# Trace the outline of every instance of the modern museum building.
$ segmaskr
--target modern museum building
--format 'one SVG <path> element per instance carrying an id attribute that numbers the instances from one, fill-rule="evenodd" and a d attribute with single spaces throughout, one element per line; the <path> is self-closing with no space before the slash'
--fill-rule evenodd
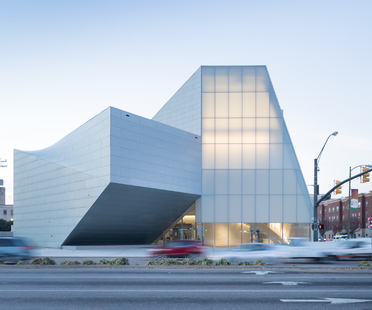
<path id="1" fill-rule="evenodd" d="M 181 239 L 197 239 L 210 246 L 235 246 L 242 243 L 256 242 L 279 243 L 290 237 L 310 237 L 310 223 L 313 212 L 311 200 L 272 84 L 266 66 L 201 66 L 151 120 L 110 106 L 50 147 L 37 151 L 14 150 L 14 235 L 31 239 L 38 246 L 53 247 L 87 245 L 128 245 L 155 244 Z"/>

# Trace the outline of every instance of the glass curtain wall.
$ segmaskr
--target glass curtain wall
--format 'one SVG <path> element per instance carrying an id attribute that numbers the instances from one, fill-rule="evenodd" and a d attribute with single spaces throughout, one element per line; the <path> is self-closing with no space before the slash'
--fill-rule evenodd
<path id="1" fill-rule="evenodd" d="M 285 129 L 284 120 L 265 66 L 236 66 L 206 67 L 202 66 L 202 179 L 201 222 L 204 226 L 204 243 L 217 246 L 234 246 L 242 242 L 277 242 L 284 237 L 283 225 L 270 223 L 295 223 L 301 219 L 297 213 L 298 195 L 298 179 L 302 177 L 289 137 Z M 303 221 L 309 221 L 306 214 Z"/>

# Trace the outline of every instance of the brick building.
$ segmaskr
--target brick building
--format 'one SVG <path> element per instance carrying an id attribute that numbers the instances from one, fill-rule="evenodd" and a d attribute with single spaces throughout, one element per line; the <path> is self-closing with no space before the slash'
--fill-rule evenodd
<path id="1" fill-rule="evenodd" d="M 323 224 L 324 228 L 318 233 L 325 238 L 333 239 L 334 235 L 339 234 L 347 234 L 348 221 L 349 215 L 349 197 L 346 198 L 330 200 L 320 204 L 318 208 L 318 215 L 319 223 Z M 372 217 L 372 190 L 368 193 L 362 193 L 358 195 L 358 209 L 354 210 L 350 209 L 350 234 L 351 238 L 360 237 L 370 237 L 371 235 L 368 225 L 368 217 Z"/>

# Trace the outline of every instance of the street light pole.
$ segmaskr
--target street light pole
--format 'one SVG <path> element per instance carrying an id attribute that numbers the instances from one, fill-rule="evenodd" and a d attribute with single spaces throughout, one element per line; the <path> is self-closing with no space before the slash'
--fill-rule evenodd
<path id="1" fill-rule="evenodd" d="M 313 214 L 313 240 L 314 242 L 318 242 L 318 224 L 317 207 L 318 193 L 319 195 L 318 184 L 318 173 L 319 167 L 318 167 L 322 153 L 328 141 L 331 136 L 337 136 L 338 132 L 336 131 L 335 131 L 328 136 L 317 158 L 314 159 L 314 188 L 313 207 L 314 207 Z"/>

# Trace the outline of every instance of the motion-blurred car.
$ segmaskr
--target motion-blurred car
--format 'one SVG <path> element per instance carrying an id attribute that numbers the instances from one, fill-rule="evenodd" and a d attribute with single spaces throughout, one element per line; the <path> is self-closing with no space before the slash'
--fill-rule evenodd
<path id="1" fill-rule="evenodd" d="M 29 260 L 33 258 L 33 253 L 34 249 L 26 240 L 22 238 L 0 237 L 0 258 L 5 262 L 16 262 L 22 260 Z"/>
<path id="2" fill-rule="evenodd" d="M 282 257 L 287 260 L 300 259 L 305 260 L 326 261 L 328 258 L 328 252 L 327 254 L 328 249 L 325 247 L 325 243 L 314 242 L 310 242 L 307 238 L 289 238 L 287 241 L 287 245 L 283 245 L 283 253 Z"/>
<path id="3" fill-rule="evenodd" d="M 372 247 L 370 238 L 358 238 L 356 239 L 349 239 L 339 244 L 339 246 L 333 250 L 329 257 L 336 260 L 368 260 L 372 259 Z"/>
<path id="4" fill-rule="evenodd" d="M 153 249 L 149 250 L 149 254 L 154 257 L 174 257 L 172 258 L 181 257 L 197 257 L 201 256 L 206 253 L 206 248 L 199 241 L 195 240 L 180 240 L 174 241 L 169 243 L 164 246 L 157 247 Z"/>
<path id="5" fill-rule="evenodd" d="M 273 262 L 282 257 L 283 255 L 282 246 L 278 245 L 263 243 L 246 243 L 237 246 L 229 250 L 217 253 L 208 257 L 211 259 L 217 261 L 223 258 L 229 260 L 229 262 L 234 264 L 247 261 L 249 262 L 253 262 L 259 259 L 263 260 L 267 263 Z"/>

